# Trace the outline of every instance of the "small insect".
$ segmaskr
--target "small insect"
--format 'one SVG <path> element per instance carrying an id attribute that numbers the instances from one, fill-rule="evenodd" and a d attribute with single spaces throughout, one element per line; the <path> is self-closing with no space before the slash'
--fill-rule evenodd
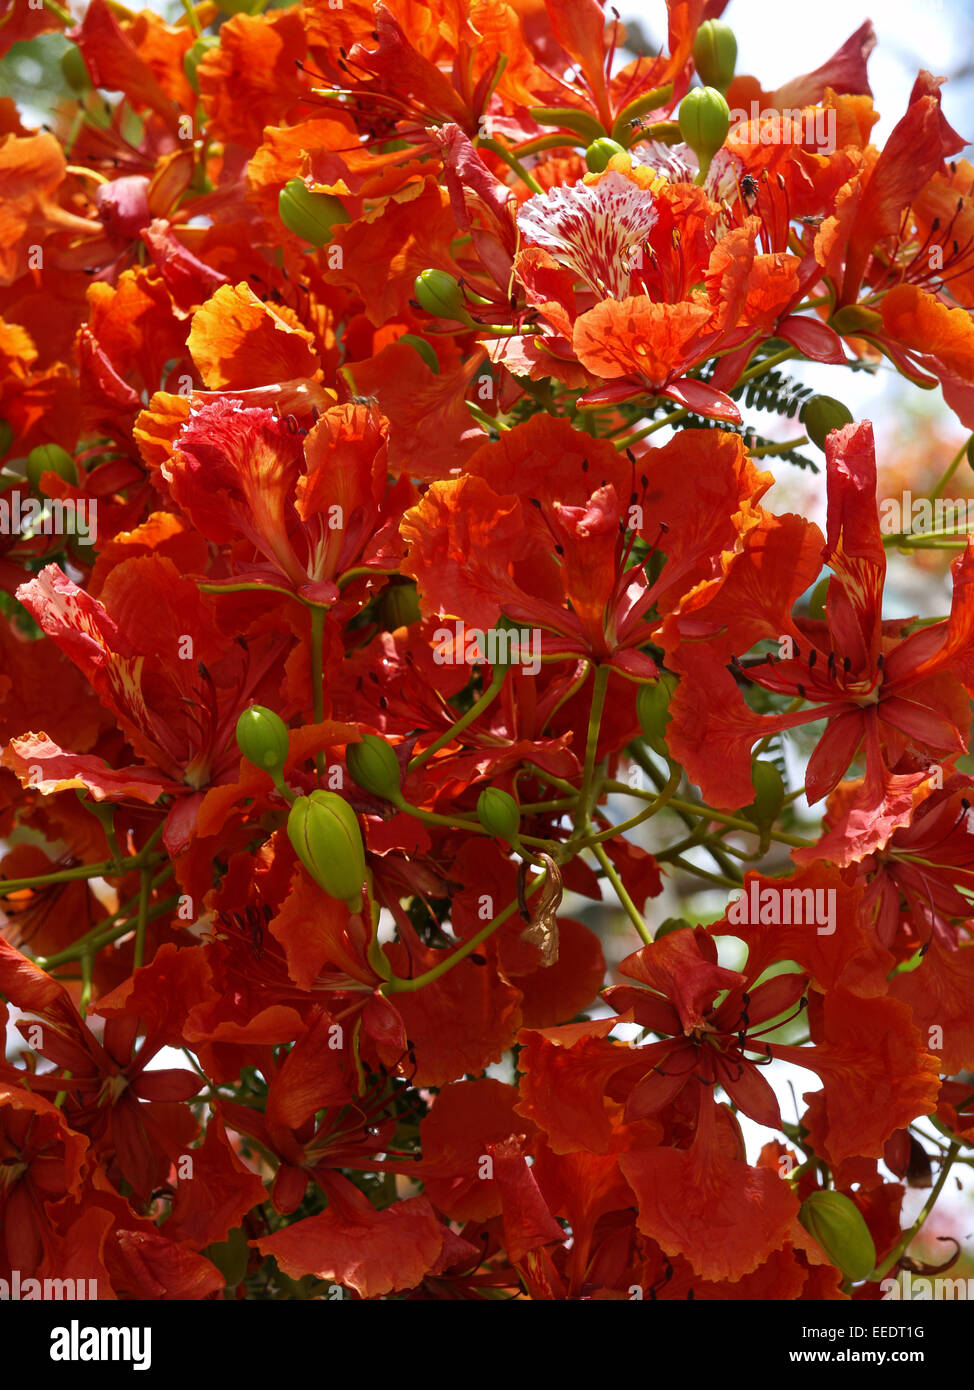
<path id="1" fill-rule="evenodd" d="M 740 185 L 742 197 L 746 200 L 750 200 L 756 196 L 758 189 L 757 183 L 754 177 L 750 173 L 746 173 L 740 181 Z"/>

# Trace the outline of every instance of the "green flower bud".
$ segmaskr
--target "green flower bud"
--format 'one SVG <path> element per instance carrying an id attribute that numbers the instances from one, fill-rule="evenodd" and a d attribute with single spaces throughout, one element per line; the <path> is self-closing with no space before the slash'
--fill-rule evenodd
<path id="1" fill-rule="evenodd" d="M 439 363 L 435 352 L 431 344 L 425 339 L 417 335 L 409 334 L 403 334 L 397 341 L 411 345 L 434 374 L 439 375 Z"/>
<path id="2" fill-rule="evenodd" d="M 60 62 L 62 74 L 66 83 L 71 90 L 78 93 L 88 90 L 92 86 L 85 62 L 80 50 L 75 46 L 70 46 L 62 55 Z"/>
<path id="3" fill-rule="evenodd" d="M 32 487 L 37 491 L 41 491 L 41 479 L 44 472 L 51 471 L 72 485 L 76 485 L 78 480 L 77 468 L 71 455 L 58 444 L 48 443 L 34 447 L 26 458 L 26 476 Z"/>
<path id="4" fill-rule="evenodd" d="M 674 94 L 672 81 L 659 88 L 643 93 L 625 106 L 616 117 L 610 135 L 613 140 L 631 143 L 637 122 L 642 130 L 642 118 L 651 111 L 668 103 Z"/>
<path id="5" fill-rule="evenodd" d="M 279 216 L 285 227 L 297 236 L 314 246 L 321 246 L 330 241 L 334 226 L 349 222 L 349 216 L 339 198 L 331 195 L 315 193 L 309 190 L 302 179 L 295 178 L 288 181 L 280 193 L 278 204 Z"/>
<path id="6" fill-rule="evenodd" d="M 246 1233 L 241 1226 L 231 1230 L 225 1241 L 212 1244 L 205 1248 L 205 1255 L 224 1275 L 226 1288 L 233 1289 L 242 1281 L 246 1274 L 251 1253 Z"/>
<path id="7" fill-rule="evenodd" d="M 772 825 L 784 802 L 785 788 L 779 769 L 773 762 L 759 759 L 752 764 L 752 781 L 755 793 L 755 798 L 751 805 L 744 810 L 743 814 L 757 825 L 764 827 Z"/>
<path id="8" fill-rule="evenodd" d="M 877 311 L 861 305 L 856 304 L 845 306 L 832 315 L 829 322 L 836 332 L 843 335 L 872 334 L 883 327 L 883 317 Z"/>
<path id="9" fill-rule="evenodd" d="M 399 628 L 408 626 L 422 618 L 416 585 L 411 581 L 389 583 L 383 591 L 379 603 L 380 614 L 385 630 L 394 631 Z"/>
<path id="10" fill-rule="evenodd" d="M 678 125 L 683 139 L 697 155 L 700 163 L 700 171 L 697 182 L 702 184 L 714 154 L 721 148 L 730 128 L 730 111 L 724 96 L 713 87 L 691 88 L 681 103 L 678 115 Z"/>
<path id="11" fill-rule="evenodd" d="M 826 576 L 817 584 L 810 597 L 808 607 L 808 615 L 811 620 L 824 620 L 826 613 L 826 602 L 829 588 L 830 576 Z"/>
<path id="12" fill-rule="evenodd" d="M 7 420 L 0 419 L 0 457 L 6 454 L 9 450 L 13 442 L 14 436 L 14 432 L 12 427 Z"/>
<path id="13" fill-rule="evenodd" d="M 282 719 L 273 711 L 263 706 L 255 705 L 243 711 L 238 719 L 236 727 L 236 741 L 242 755 L 256 767 L 273 775 L 279 775 L 282 771 L 289 751 L 288 730 Z"/>
<path id="14" fill-rule="evenodd" d="M 529 112 L 530 116 L 541 125 L 560 127 L 573 131 L 587 144 L 606 133 L 599 121 L 587 113 L 574 108 L 558 107 L 530 107 Z"/>
<path id="15" fill-rule="evenodd" d="M 602 136 L 587 147 L 585 154 L 586 163 L 589 170 L 593 172 L 601 172 L 606 169 L 610 161 L 615 155 L 625 153 L 624 147 L 612 138 Z"/>
<path id="16" fill-rule="evenodd" d="M 702 82 L 724 93 L 733 79 L 737 57 L 737 42 L 734 32 L 727 23 L 719 20 L 709 20 L 699 27 L 693 48 L 693 57 L 696 68 Z"/>
<path id="17" fill-rule="evenodd" d="M 800 1222 L 819 1244 L 832 1262 L 848 1278 L 854 1281 L 865 1280 L 875 1267 L 876 1253 L 874 1242 L 863 1216 L 853 1201 L 844 1194 L 831 1190 L 813 1192 L 803 1203 L 799 1213 Z"/>
<path id="18" fill-rule="evenodd" d="M 817 447 L 824 450 L 827 435 L 833 430 L 840 428 L 853 422 L 853 415 L 843 403 L 832 397 L 821 395 L 817 395 L 810 398 L 803 406 L 799 417 L 809 438 Z"/>
<path id="19" fill-rule="evenodd" d="M 397 803 L 402 800 L 400 789 L 401 779 L 401 770 L 398 758 L 389 743 L 380 736 L 365 734 L 360 742 L 348 744 L 346 752 L 346 762 L 350 774 L 358 786 L 375 796 Z"/>
<path id="20" fill-rule="evenodd" d="M 414 286 L 415 298 L 422 308 L 432 316 L 466 323 L 469 318 L 458 281 L 454 276 L 440 269 L 428 268 L 420 273 L 416 278 Z"/>
<path id="21" fill-rule="evenodd" d="M 191 86 L 195 92 L 199 92 L 197 72 L 199 64 L 209 51 L 220 46 L 219 35 L 200 35 L 184 56 L 184 70 Z"/>
<path id="22" fill-rule="evenodd" d="M 511 795 L 500 788 L 488 787 L 479 795 L 476 811 L 479 822 L 488 833 L 511 844 L 517 842 L 520 820 L 520 811 L 517 803 Z"/>
<path id="23" fill-rule="evenodd" d="M 329 896 L 345 901 L 352 913 L 362 910 L 362 887 L 366 873 L 364 848 L 357 818 L 348 803 L 336 793 L 316 789 L 308 796 L 298 797 L 291 806 L 287 824 L 288 835 L 297 855 L 313 879 Z"/>
<path id="24" fill-rule="evenodd" d="M 668 711 L 668 706 L 677 684 L 677 678 L 670 674 L 664 672 L 658 681 L 641 685 L 636 702 L 636 711 L 642 731 L 651 748 L 665 757 L 667 751 L 664 740 L 665 730 L 671 716 Z"/>
<path id="25" fill-rule="evenodd" d="M 653 934 L 654 941 L 658 941 L 663 937 L 675 931 L 687 929 L 692 930 L 691 924 L 684 919 L 680 918 L 667 918 L 658 926 Z"/>

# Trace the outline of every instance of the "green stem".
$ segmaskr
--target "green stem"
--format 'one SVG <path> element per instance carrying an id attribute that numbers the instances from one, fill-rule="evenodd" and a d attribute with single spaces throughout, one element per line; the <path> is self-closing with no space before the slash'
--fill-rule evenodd
<path id="1" fill-rule="evenodd" d="M 672 861 L 673 865 L 691 874 L 702 878 L 710 882 L 732 889 L 740 888 L 742 880 L 733 878 L 723 874 L 717 874 L 694 865 L 680 857 L 675 857 Z"/>
<path id="2" fill-rule="evenodd" d="M 291 589 L 267 583 L 257 583 L 246 581 L 235 583 L 198 583 L 197 588 L 202 592 L 215 594 L 244 592 L 267 593 L 281 594 L 304 604 L 304 600 Z"/>
<path id="3" fill-rule="evenodd" d="M 450 742 L 480 716 L 496 697 L 502 687 L 507 675 L 507 667 L 495 667 L 489 684 L 472 706 L 444 733 L 425 749 L 410 760 L 407 771 L 411 772 L 425 763 L 431 757 Z"/>
<path id="4" fill-rule="evenodd" d="M 133 969 L 139 969 L 144 962 L 145 941 L 151 884 L 151 875 L 148 869 L 144 868 L 140 871 L 140 885 Z"/>
<path id="5" fill-rule="evenodd" d="M 524 167 L 518 158 L 510 151 L 506 149 L 497 141 L 491 138 L 484 138 L 479 141 L 480 147 L 488 149 L 500 157 L 518 176 L 534 194 L 543 194 L 544 190 Z"/>
<path id="6" fill-rule="evenodd" d="M 75 21 L 72 15 L 65 9 L 53 0 L 43 0 L 45 8 L 58 18 L 64 25 L 71 27 L 75 26 Z"/>
<path id="7" fill-rule="evenodd" d="M 386 994 L 416 991 L 436 981 L 474 951 L 500 926 L 517 912 L 519 905 L 515 898 L 476 934 L 456 950 L 450 953 L 445 960 L 418 976 L 410 978 L 395 977 L 381 985 L 379 992 Z M 525 896 L 530 897 L 541 887 L 547 876 L 547 870 L 542 870 L 534 881 L 527 887 Z"/>
<path id="8" fill-rule="evenodd" d="M 86 952 L 94 954 L 97 949 L 94 944 L 113 931 L 117 922 L 123 922 L 124 926 L 117 934 L 128 929 L 128 918 L 138 902 L 138 894 L 123 903 L 112 913 L 98 922 L 87 933 L 57 954 L 47 957 L 36 957 L 35 962 L 41 969 L 48 971 L 71 961 L 81 959 Z M 151 881 L 154 890 L 173 873 L 172 865 L 167 862 Z"/>
<path id="9" fill-rule="evenodd" d="M 621 452 L 666 426 L 676 424 L 690 413 L 689 408 L 680 408 L 645 427 L 630 434 L 615 442 L 615 448 Z"/>
<path id="10" fill-rule="evenodd" d="M 50 874 L 31 878 L 0 880 L 0 897 L 30 888 L 39 888 L 55 884 L 106 876 L 110 874 L 117 875 L 139 865 L 139 856 L 134 856 L 125 859 L 119 864 L 111 860 L 102 861 L 96 864 L 82 865 Z"/>
<path id="11" fill-rule="evenodd" d="M 374 577 L 385 578 L 399 575 L 397 570 L 386 571 L 368 566 L 359 566 L 344 572 L 336 581 L 338 589 L 342 590 L 354 580 L 363 577 Z"/>
<path id="12" fill-rule="evenodd" d="M 914 549 L 948 549 L 967 548 L 967 533 L 959 531 L 931 531 L 922 533 L 899 533 L 883 537 L 883 545 Z"/>
<path id="13" fill-rule="evenodd" d="M 749 821 L 720 812 L 704 806 L 673 798 L 670 803 L 671 809 L 683 811 L 690 815 L 704 818 L 753 835 L 760 834 L 759 828 Z M 793 847 L 807 847 L 816 843 L 804 837 L 778 832 L 770 836 L 771 840 Z"/>
<path id="14" fill-rule="evenodd" d="M 202 27 L 191 0 L 181 0 L 182 6 L 185 12 L 191 28 L 198 38 L 202 34 Z"/>
<path id="15" fill-rule="evenodd" d="M 109 932 L 98 938 L 92 944 L 92 951 L 96 953 L 119 938 L 129 933 L 132 929 L 131 919 L 121 922 Z M 146 923 L 153 921 L 169 912 L 179 903 L 180 896 L 175 894 L 157 904 L 146 913 Z"/>
<path id="16" fill-rule="evenodd" d="M 785 361 L 793 359 L 799 355 L 796 349 L 791 346 L 775 354 L 743 372 L 732 389 L 735 389 L 760 376 Z"/>
<path id="17" fill-rule="evenodd" d="M 84 1018 L 91 999 L 93 979 L 93 953 L 84 953 L 81 958 L 81 966 L 82 986 L 80 995 L 79 1008 L 80 1016 Z"/>
<path id="18" fill-rule="evenodd" d="M 552 774 L 528 761 L 523 767 L 540 780 L 564 793 L 566 799 L 570 799 L 571 804 L 574 804 L 578 797 L 578 789 L 569 782 Z"/>
<path id="19" fill-rule="evenodd" d="M 468 400 L 465 404 L 475 420 L 489 430 L 494 430 L 501 434 L 509 427 L 500 422 L 500 420 L 487 414 L 482 408 L 475 403 Z"/>
<path id="20" fill-rule="evenodd" d="M 629 746 L 627 752 L 644 772 L 658 790 L 662 789 L 665 780 L 661 771 L 657 769 L 643 748 L 637 743 Z M 735 870 L 722 848 L 708 842 L 705 847 L 719 870 L 726 874 L 732 874 Z M 688 829 L 693 829 L 697 822 L 695 818 L 679 810 L 678 815 Z M 635 794 L 633 789 L 627 788 L 630 794 Z"/>
<path id="21" fill-rule="evenodd" d="M 751 458 L 758 457 L 776 455 L 785 453 L 792 449 L 800 447 L 808 443 L 808 439 L 805 434 L 795 439 L 755 447 L 749 450 Z"/>
<path id="22" fill-rule="evenodd" d="M 597 834 L 588 835 L 577 841 L 572 841 L 573 848 L 580 849 L 590 848 L 594 849 L 603 842 L 623 834 L 655 815 L 671 802 L 682 776 L 682 769 L 674 768 L 666 784 L 649 805 L 636 815 Z M 612 789 L 612 783 L 606 782 L 605 789 Z"/>
<path id="23" fill-rule="evenodd" d="M 931 493 L 932 499 L 940 498 L 947 483 L 955 472 L 974 438 L 973 433 L 965 440 Z"/>
<path id="24" fill-rule="evenodd" d="M 587 823 L 591 808 L 592 786 L 594 774 L 598 740 L 605 703 L 609 674 L 609 666 L 597 666 L 594 671 L 592 696 L 587 733 L 583 777 L 578 799 L 577 825 L 583 826 Z"/>
<path id="25" fill-rule="evenodd" d="M 392 802 L 400 811 L 425 823 L 464 830 L 469 833 L 492 836 L 493 832 L 489 831 L 478 821 L 459 815 L 444 815 L 424 810 L 402 799 Z M 552 849 L 552 841 L 525 835 L 520 837 L 526 844 L 535 845 L 548 850 Z"/>
<path id="26" fill-rule="evenodd" d="M 311 639 L 311 676 L 314 720 L 315 724 L 321 724 L 324 719 L 323 668 L 323 640 L 326 609 L 316 606 L 310 609 Z M 315 755 L 315 765 L 319 778 L 324 776 L 325 766 L 323 750 L 319 750 Z"/>
<path id="27" fill-rule="evenodd" d="M 617 871 L 600 843 L 593 841 L 590 845 L 595 856 L 612 886 L 621 904 L 646 946 L 652 944 L 653 937 L 635 904 L 628 893 Z"/>
<path id="28" fill-rule="evenodd" d="M 936 1182 L 927 1201 L 913 1224 L 904 1234 L 892 1251 L 869 1277 L 869 1281 L 876 1282 L 882 1279 L 907 1250 L 931 1213 L 942 1191 L 952 1166 L 957 1156 L 960 1146 L 959 1141 L 950 1145 Z"/>

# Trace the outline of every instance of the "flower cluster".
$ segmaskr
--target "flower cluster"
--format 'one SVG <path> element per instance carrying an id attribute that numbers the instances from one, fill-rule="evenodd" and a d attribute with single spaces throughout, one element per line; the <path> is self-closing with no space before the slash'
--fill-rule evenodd
<path id="1" fill-rule="evenodd" d="M 92 0 L 81 19 L 7 0 L 0 47 L 61 29 L 75 98 L 40 132 L 0 100 L 0 906 L 0 1020 L 24 1040 L 0 1066 L 0 1276 L 94 1278 L 102 1298 L 871 1299 L 911 1258 L 905 1188 L 943 1182 L 974 1127 L 965 1071 L 974 1068 L 974 780 L 965 757 L 974 679 L 974 548 L 963 536 L 925 535 L 923 546 L 951 550 L 949 614 L 929 621 L 889 613 L 872 425 L 779 372 L 793 358 L 868 369 L 883 358 L 974 425 L 974 174 L 926 71 L 882 150 L 873 147 L 867 23 L 825 65 L 773 92 L 734 72 L 736 45 L 719 0 L 669 0 L 663 51 L 627 56 L 625 29 L 594 0 L 313 0 L 265 12 L 201 0 L 177 23 Z M 763 505 L 775 473 L 819 448 L 825 526 Z M 657 900 L 687 879 L 724 896 L 718 920 L 669 918 Z M 801 419 L 806 434 L 780 445 L 748 431 L 742 411 L 754 403 Z M 802 1069 L 809 1088 L 787 1117 L 768 1078 L 779 1060 Z M 607 967 L 610 911 L 632 939 Z"/>

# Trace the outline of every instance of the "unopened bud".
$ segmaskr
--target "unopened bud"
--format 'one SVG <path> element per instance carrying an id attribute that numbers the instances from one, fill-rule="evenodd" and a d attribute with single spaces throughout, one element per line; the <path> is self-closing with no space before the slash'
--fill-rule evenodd
<path id="1" fill-rule="evenodd" d="M 859 1209 L 849 1197 L 832 1189 L 812 1193 L 801 1206 L 799 1217 L 802 1224 L 818 1243 L 834 1265 L 853 1281 L 863 1280 L 873 1271 L 876 1261 L 876 1250 L 870 1231 Z"/>
<path id="2" fill-rule="evenodd" d="M 665 756 L 667 751 L 664 740 L 665 730 L 671 716 L 668 709 L 669 703 L 677 684 L 677 678 L 669 673 L 663 673 L 658 681 L 642 685 L 637 695 L 636 710 L 641 729 L 648 743 L 653 750 Z"/>
<path id="3" fill-rule="evenodd" d="M 469 318 L 464 302 L 459 283 L 455 277 L 447 272 L 436 268 L 428 268 L 420 273 L 416 278 L 414 286 L 415 298 L 422 308 L 432 316 L 466 323 Z"/>
<path id="4" fill-rule="evenodd" d="M 413 581 L 391 582 L 383 591 L 379 601 L 379 610 L 384 628 L 389 631 L 408 626 L 422 618 L 416 585 Z"/>
<path id="5" fill-rule="evenodd" d="M 681 101 L 678 117 L 678 126 L 683 139 L 697 155 L 700 166 L 697 182 L 702 185 L 713 156 L 722 146 L 730 128 L 730 110 L 722 93 L 712 87 L 692 88 Z"/>
<path id="6" fill-rule="evenodd" d="M 808 610 L 808 618 L 815 620 L 824 620 L 826 615 L 826 602 L 829 588 L 830 576 L 825 576 L 816 586 L 809 599 Z"/>
<path id="7" fill-rule="evenodd" d="M 517 841 L 520 821 L 520 812 L 516 801 L 510 794 L 499 788 L 489 786 L 479 795 L 476 811 L 479 822 L 488 833 L 513 845 Z"/>
<path id="8" fill-rule="evenodd" d="M 785 791 L 784 784 L 780 771 L 774 763 L 767 760 L 757 759 L 752 765 L 752 780 L 755 796 L 751 805 L 744 810 L 743 814 L 757 825 L 763 827 L 771 826 L 783 806 Z"/>
<path id="9" fill-rule="evenodd" d="M 340 199 L 331 195 L 314 193 L 308 189 L 303 180 L 297 178 L 287 181 L 279 196 L 278 206 L 280 219 L 289 231 L 314 246 L 322 246 L 330 240 L 334 226 L 349 221 L 349 217 Z"/>
<path id="10" fill-rule="evenodd" d="M 288 730 L 283 720 L 271 709 L 256 704 L 241 712 L 236 725 L 236 741 L 242 755 L 255 766 L 271 775 L 280 774 L 287 758 L 289 749 Z"/>
<path id="11" fill-rule="evenodd" d="M 624 147 L 612 138 L 603 136 L 588 146 L 585 153 L 587 168 L 592 172 L 601 172 L 606 169 L 611 159 L 616 155 L 625 153 Z"/>
<path id="12" fill-rule="evenodd" d="M 199 91 L 197 71 L 200 63 L 209 51 L 219 47 L 220 42 L 219 35 L 200 35 L 185 54 L 183 65 L 187 78 L 195 93 Z"/>
<path id="13" fill-rule="evenodd" d="M 695 66 L 703 83 L 722 92 L 726 91 L 733 79 L 737 57 L 737 42 L 733 30 L 726 22 L 719 20 L 708 20 L 698 29 L 692 52 Z"/>
<path id="14" fill-rule="evenodd" d="M 809 439 L 818 447 L 824 451 L 826 438 L 831 431 L 853 423 L 853 416 L 846 406 L 837 399 L 822 395 L 817 395 L 810 398 L 803 406 L 799 417 Z"/>
<path id="15" fill-rule="evenodd" d="M 297 855 L 312 878 L 329 896 L 345 901 L 352 913 L 362 910 L 362 887 L 366 873 L 364 848 L 357 818 L 348 803 L 336 793 L 316 789 L 308 796 L 298 797 L 291 806 L 287 824 L 288 835 Z"/>
<path id="16" fill-rule="evenodd" d="M 870 334 L 882 329 L 883 321 L 881 314 L 865 306 L 856 304 L 844 306 L 831 316 L 829 323 L 837 333 L 849 336 L 860 334 Z"/>
<path id="17" fill-rule="evenodd" d="M 44 473 L 50 471 L 71 485 L 77 485 L 78 475 L 75 462 L 71 455 L 59 445 L 52 443 L 47 443 L 37 446 L 31 450 L 26 459 L 26 476 L 32 487 L 37 491 L 41 491 L 41 480 Z"/>
<path id="18" fill-rule="evenodd" d="M 691 924 L 683 918 L 667 918 L 658 926 L 653 934 L 654 941 L 658 941 L 665 936 L 671 933 L 679 930 L 688 929 L 692 930 Z"/>
<path id="19" fill-rule="evenodd" d="M 359 743 L 349 743 L 346 752 L 346 762 L 350 774 L 357 785 L 374 796 L 396 803 L 402 800 L 400 789 L 401 779 L 401 768 L 393 748 L 381 736 L 365 734 Z"/>
<path id="20" fill-rule="evenodd" d="M 432 346 L 426 339 L 421 336 L 407 333 L 402 335 L 397 341 L 412 346 L 426 364 L 434 374 L 439 375 L 439 362 Z"/>
<path id="21" fill-rule="evenodd" d="M 80 93 L 89 89 L 92 84 L 80 49 L 73 45 L 62 54 L 60 61 L 61 71 L 67 85 L 75 92 Z"/>

